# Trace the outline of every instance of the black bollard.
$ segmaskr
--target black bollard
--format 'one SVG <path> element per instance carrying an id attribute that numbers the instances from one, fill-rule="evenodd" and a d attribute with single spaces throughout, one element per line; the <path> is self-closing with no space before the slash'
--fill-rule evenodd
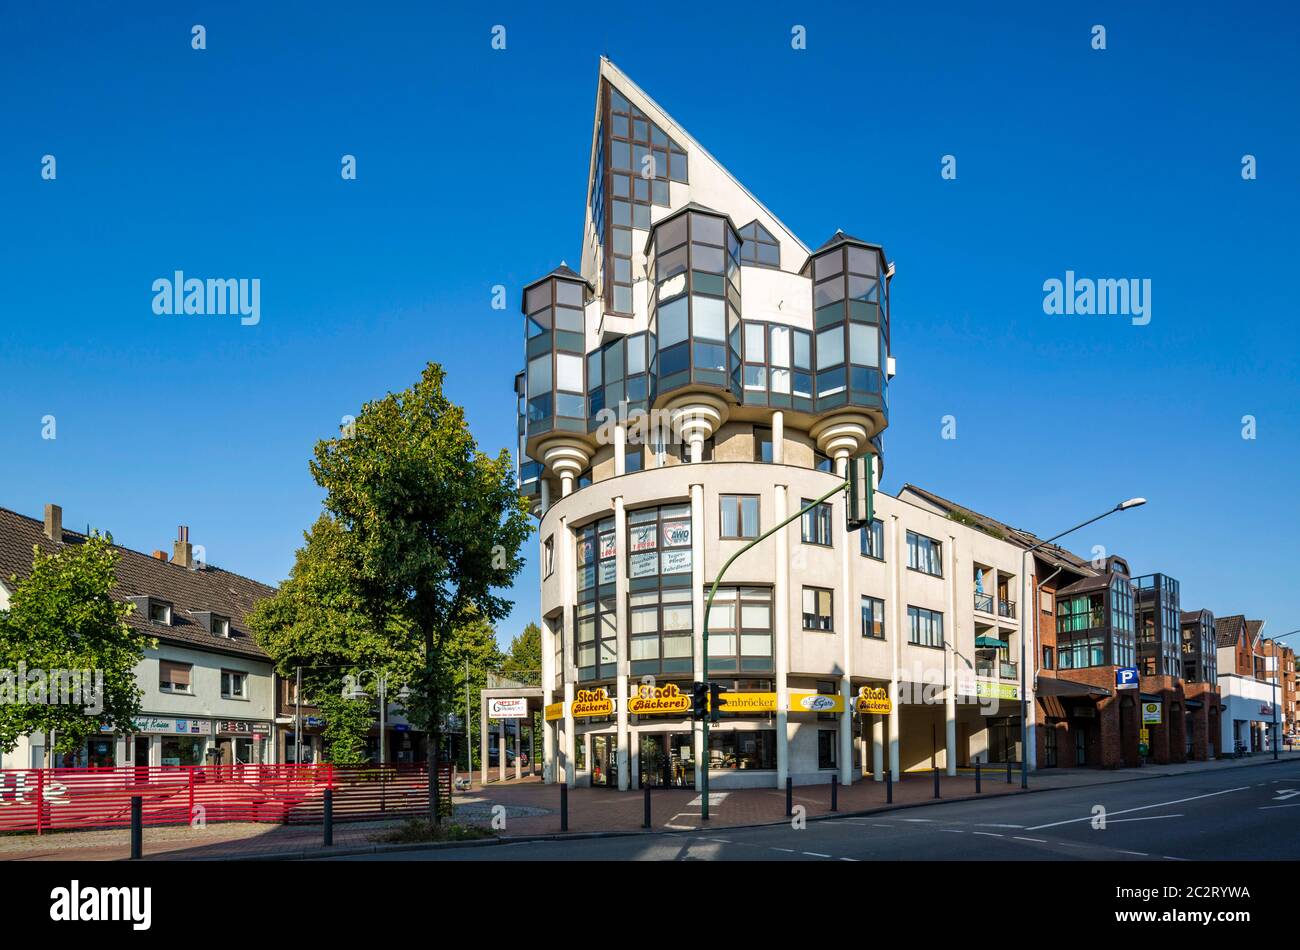
<path id="1" fill-rule="evenodd" d="M 1007 784 L 1012 784 L 1012 763 L 1009 759 L 1007 763 L 1006 780 Z"/>
<path id="2" fill-rule="evenodd" d="M 792 816 L 792 810 L 793 806 L 792 801 L 792 778 L 787 775 L 786 784 L 786 816 L 788 817 Z"/>
<path id="3" fill-rule="evenodd" d="M 568 790 L 567 781 L 560 782 L 560 802 L 561 824 L 560 830 L 567 833 L 568 827 Z"/>
<path id="4" fill-rule="evenodd" d="M 838 811 L 838 776 L 832 773 L 831 780 L 831 795 L 830 810 L 834 812 Z"/>
<path id="5" fill-rule="evenodd" d="M 130 858 L 135 861 L 142 858 L 142 810 L 143 800 L 141 796 L 132 796 L 130 800 L 131 829 L 130 846 Z"/>
<path id="6" fill-rule="evenodd" d="M 981 781 L 980 760 L 975 760 L 975 790 L 977 794 L 981 794 Z"/>
<path id="7" fill-rule="evenodd" d="M 323 834 L 323 843 L 325 847 L 332 847 L 333 843 L 333 790 L 328 788 L 324 792 L 324 811 Z"/>
<path id="8" fill-rule="evenodd" d="M 886 780 L 887 804 L 892 804 L 893 800 L 893 790 L 892 769 L 886 769 Z"/>
<path id="9" fill-rule="evenodd" d="M 647 783 L 644 787 L 644 815 L 643 828 L 648 829 L 652 827 L 651 802 L 651 786 Z"/>
<path id="10" fill-rule="evenodd" d="M 932 769 L 934 781 L 934 798 L 938 799 L 941 797 L 940 792 L 940 771 L 937 767 Z"/>

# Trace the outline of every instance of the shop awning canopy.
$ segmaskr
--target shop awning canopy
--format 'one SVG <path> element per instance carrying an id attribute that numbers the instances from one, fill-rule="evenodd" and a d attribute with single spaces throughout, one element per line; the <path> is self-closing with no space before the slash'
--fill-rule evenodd
<path id="1" fill-rule="evenodd" d="M 978 648 L 1000 648 L 1007 645 L 1007 641 L 998 638 L 985 635 L 981 635 L 976 638 L 975 645 Z"/>
<path id="2" fill-rule="evenodd" d="M 1102 698 L 1112 695 L 1112 691 L 1105 687 L 1082 683 L 1061 678 L 1043 677 L 1038 680 L 1036 688 L 1037 695 L 1041 696 Z"/>

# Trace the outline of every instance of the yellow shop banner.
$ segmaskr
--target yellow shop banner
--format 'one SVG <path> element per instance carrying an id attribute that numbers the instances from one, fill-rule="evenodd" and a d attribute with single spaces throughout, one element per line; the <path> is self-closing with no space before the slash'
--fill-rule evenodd
<path id="1" fill-rule="evenodd" d="M 777 707 L 777 698 L 776 693 L 744 692 L 730 692 L 721 694 L 721 711 L 736 714 L 776 712 Z"/>
<path id="2" fill-rule="evenodd" d="M 564 704 L 562 701 L 546 705 L 544 709 L 544 717 L 546 721 L 555 721 L 563 718 L 564 714 Z"/>
<path id="3" fill-rule="evenodd" d="M 856 704 L 857 711 L 863 714 L 888 715 L 892 714 L 892 701 L 889 697 L 886 688 L 875 688 L 863 686 L 860 689 Z"/>
<path id="4" fill-rule="evenodd" d="M 681 692 L 675 684 L 668 684 L 661 687 L 654 687 L 642 684 L 628 700 L 628 713 L 639 715 L 688 714 L 693 706 L 691 696 Z"/>
<path id="5" fill-rule="evenodd" d="M 614 700 L 609 697 L 607 692 L 603 687 L 592 690 L 579 690 L 572 705 L 572 714 L 574 718 L 603 716 L 613 714 L 615 705 Z"/>
<path id="6" fill-rule="evenodd" d="M 826 694 L 790 691 L 787 710 L 793 712 L 843 713 L 845 707 L 843 697 L 838 694 Z"/>

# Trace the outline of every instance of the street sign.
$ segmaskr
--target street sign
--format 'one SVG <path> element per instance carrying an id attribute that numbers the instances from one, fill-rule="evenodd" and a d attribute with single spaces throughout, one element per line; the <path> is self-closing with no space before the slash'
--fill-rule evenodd
<path id="1" fill-rule="evenodd" d="M 528 713 L 527 706 L 527 699 L 523 698 L 513 697 L 509 698 L 488 698 L 488 714 L 491 719 L 512 719 L 527 718 Z"/>
<path id="2" fill-rule="evenodd" d="M 1162 724 L 1162 702 L 1157 701 L 1155 702 L 1144 702 L 1142 705 L 1142 722 L 1145 724 Z"/>
<path id="3" fill-rule="evenodd" d="M 1116 689 L 1135 689 L 1139 687 L 1139 680 L 1138 669 L 1134 667 L 1122 667 L 1116 669 Z"/>

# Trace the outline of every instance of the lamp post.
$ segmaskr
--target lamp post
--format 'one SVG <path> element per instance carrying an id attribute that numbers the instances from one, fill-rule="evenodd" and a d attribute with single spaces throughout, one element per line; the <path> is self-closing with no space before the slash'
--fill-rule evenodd
<path id="1" fill-rule="evenodd" d="M 1019 618 L 1020 662 L 1019 677 L 1021 732 L 1021 789 L 1028 789 L 1028 736 L 1027 719 L 1028 715 L 1026 683 L 1026 625 L 1025 618 L 1029 605 L 1022 603 Z M 1123 501 L 1111 509 L 1044 540 L 1026 549 L 1022 554 L 1022 578 L 1028 578 L 1028 557 L 1036 550 L 1082 528 L 1094 523 L 1114 513 L 1141 506 L 1146 503 L 1146 498 L 1136 497 Z M 1035 601 L 1037 591 L 1032 591 Z"/>
<path id="2" fill-rule="evenodd" d="M 1280 741 L 1277 698 L 1278 684 L 1281 674 L 1281 658 L 1280 649 L 1276 646 L 1280 640 L 1300 633 L 1300 628 L 1271 638 L 1275 644 L 1273 660 L 1274 664 L 1272 683 L 1272 706 L 1273 716 L 1272 733 L 1273 757 L 1276 761 L 1279 757 L 1279 751 Z"/>
<path id="3" fill-rule="evenodd" d="M 379 719 L 380 723 L 379 738 L 379 766 L 385 765 L 386 758 L 387 691 L 388 673 L 369 669 L 362 669 L 359 673 L 373 675 L 376 679 L 376 685 L 379 703 Z M 343 691 L 344 698 L 353 699 L 368 699 L 368 693 L 359 686 L 354 686 Z M 399 699 L 406 699 L 409 695 L 409 689 L 403 686 L 399 693 Z"/>

